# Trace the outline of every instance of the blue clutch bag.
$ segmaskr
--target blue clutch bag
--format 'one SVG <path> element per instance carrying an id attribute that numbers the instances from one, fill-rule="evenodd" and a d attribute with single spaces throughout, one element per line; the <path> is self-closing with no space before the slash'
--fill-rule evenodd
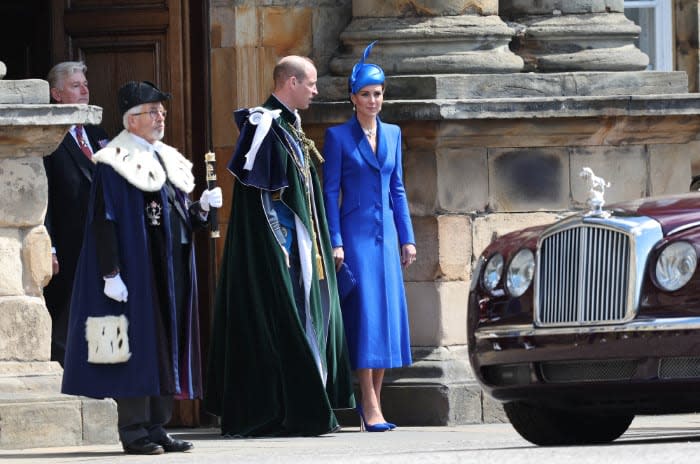
<path id="1" fill-rule="evenodd" d="M 339 296 L 341 301 L 351 294 L 357 284 L 356 280 L 352 272 L 348 266 L 344 261 L 336 272 L 338 289 Z"/>

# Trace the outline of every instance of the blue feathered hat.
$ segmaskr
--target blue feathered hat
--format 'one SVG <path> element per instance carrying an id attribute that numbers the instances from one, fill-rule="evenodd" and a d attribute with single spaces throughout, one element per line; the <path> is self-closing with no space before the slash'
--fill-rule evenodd
<path id="1" fill-rule="evenodd" d="M 373 47 L 378 41 L 374 41 L 365 48 L 363 55 L 356 65 L 354 65 L 353 69 L 348 81 L 350 93 L 355 94 L 361 89 L 368 85 L 384 84 L 385 80 L 384 72 L 380 66 L 373 64 L 365 63 Z"/>

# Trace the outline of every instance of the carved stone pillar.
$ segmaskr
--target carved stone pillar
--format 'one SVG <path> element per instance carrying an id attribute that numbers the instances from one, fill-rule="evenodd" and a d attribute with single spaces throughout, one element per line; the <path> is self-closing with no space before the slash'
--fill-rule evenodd
<path id="1" fill-rule="evenodd" d="M 346 53 L 333 59 L 330 64 L 331 72 L 337 75 L 347 75 L 368 43 L 378 40 L 382 47 L 376 47 L 371 58 L 376 62 L 381 62 L 386 72 L 392 74 L 473 73 L 480 72 L 502 73 L 520 71 L 523 66 L 522 59 L 509 50 L 508 45 L 515 31 L 506 25 L 498 15 L 498 0 L 433 0 L 411 1 L 375 0 L 353 0 L 353 20 L 340 35 Z"/>
<path id="2" fill-rule="evenodd" d="M 511 47 L 525 61 L 525 71 L 546 72 L 581 71 L 633 71 L 646 69 L 650 60 L 634 43 L 641 29 L 624 15 L 624 0 L 543 0 L 535 2 L 528 0 L 500 0 L 500 15 L 519 31 Z"/>
<path id="3" fill-rule="evenodd" d="M 0 449 L 18 449 L 35 447 L 117 442 L 116 407 L 112 400 L 97 400 L 60 394 L 62 370 L 58 363 L 50 361 L 51 320 L 41 292 L 51 277 L 51 245 L 49 236 L 43 224 L 46 211 L 48 188 L 42 159 L 56 148 L 72 124 L 98 124 L 101 119 L 101 108 L 87 105 L 49 105 L 49 84 L 42 80 L 4 81 L 6 66 L 0 62 L 0 196 L 3 200 L 0 204 Z"/>

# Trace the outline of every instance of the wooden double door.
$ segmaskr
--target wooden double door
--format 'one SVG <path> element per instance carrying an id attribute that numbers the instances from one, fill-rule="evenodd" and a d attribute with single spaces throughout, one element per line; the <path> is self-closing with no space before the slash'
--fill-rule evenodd
<path id="1" fill-rule="evenodd" d="M 205 170 L 203 156 L 209 147 L 210 122 L 208 59 L 209 54 L 208 1 L 204 0 L 3 0 L 0 4 L 0 59 L 7 67 L 6 79 L 45 78 L 50 68 L 59 61 L 80 60 L 86 63 L 92 104 L 103 107 L 102 125 L 113 138 L 124 128 L 117 107 L 117 89 L 129 80 L 147 80 L 173 95 L 167 104 L 168 116 L 164 141 L 191 157 L 200 192 L 204 182 Z M 213 256 L 208 238 L 200 236 L 197 243 L 203 355 L 208 343 L 209 311 L 213 285 Z M 179 402 L 175 422 L 181 425 L 199 425 L 200 417 L 197 403 Z"/>

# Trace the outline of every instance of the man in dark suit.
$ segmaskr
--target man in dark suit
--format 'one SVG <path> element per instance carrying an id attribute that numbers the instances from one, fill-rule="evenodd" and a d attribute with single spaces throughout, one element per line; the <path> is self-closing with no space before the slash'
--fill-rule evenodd
<path id="1" fill-rule="evenodd" d="M 52 332 L 51 359 L 63 364 L 70 302 L 75 270 L 82 243 L 87 205 L 95 166 L 91 159 L 92 155 L 109 142 L 107 133 L 99 126 L 79 126 L 73 125 L 57 149 L 43 160 L 48 180 L 48 206 L 45 223 L 52 240 L 52 257 L 53 277 L 44 290 L 46 303 L 52 318 Z M 85 75 L 87 68 L 83 62 L 61 62 L 51 69 L 48 76 L 52 101 L 59 104 L 89 104 L 88 82 Z"/>

